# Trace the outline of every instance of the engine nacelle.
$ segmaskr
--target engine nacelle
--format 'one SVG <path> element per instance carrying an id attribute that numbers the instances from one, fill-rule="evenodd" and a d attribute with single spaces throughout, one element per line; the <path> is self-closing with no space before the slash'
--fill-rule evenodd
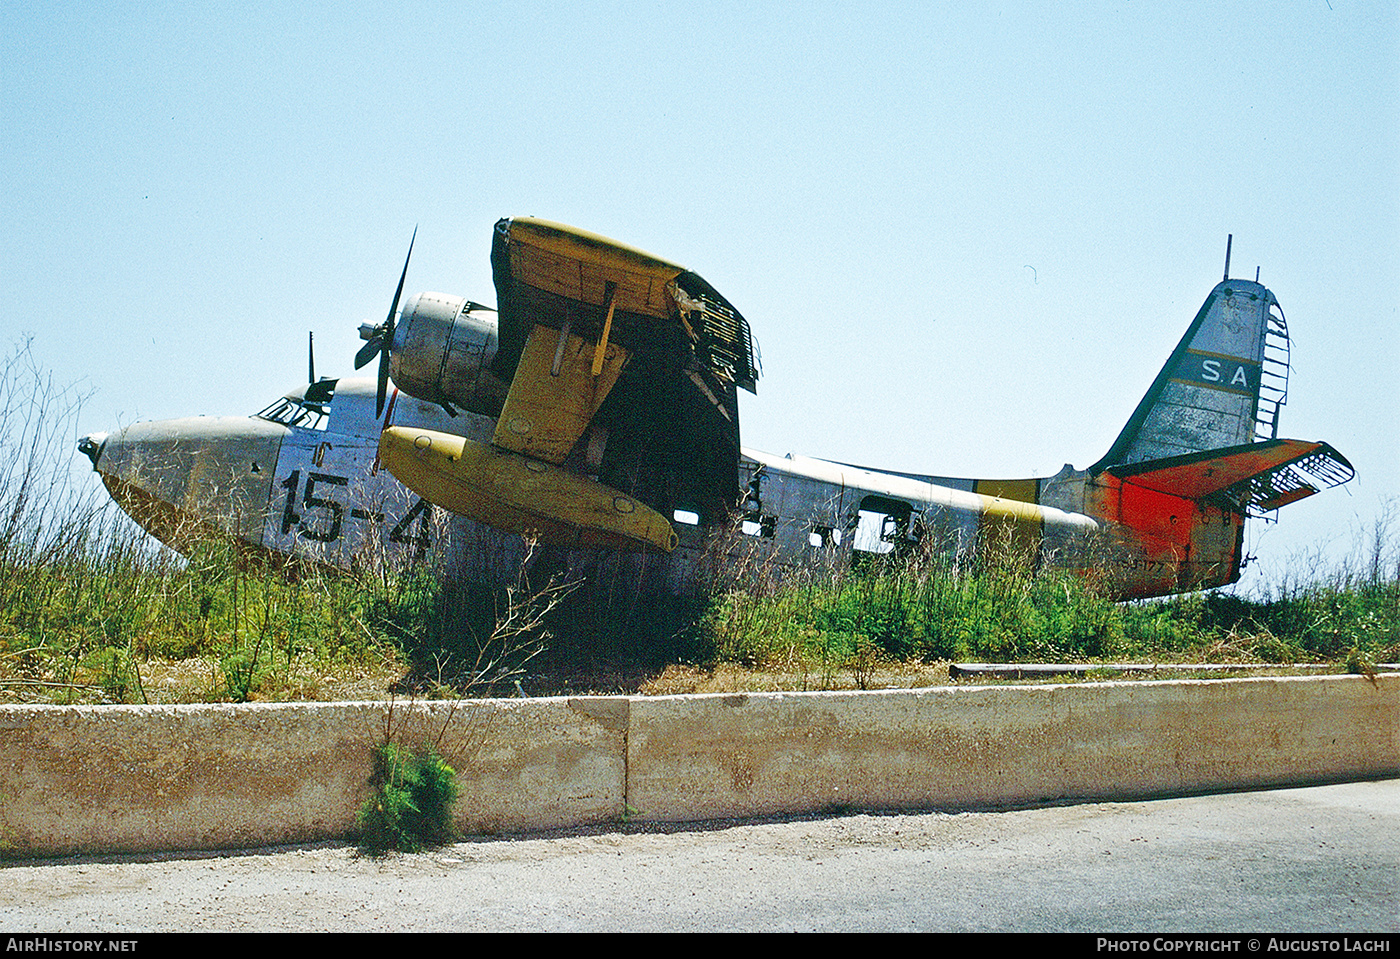
<path id="1" fill-rule="evenodd" d="M 464 297 L 428 292 L 410 298 L 401 311 L 390 347 L 391 377 L 401 391 L 428 402 L 447 404 L 487 416 L 499 416 L 509 386 L 488 369 L 498 349 L 498 325 L 495 312 L 472 303 Z"/>

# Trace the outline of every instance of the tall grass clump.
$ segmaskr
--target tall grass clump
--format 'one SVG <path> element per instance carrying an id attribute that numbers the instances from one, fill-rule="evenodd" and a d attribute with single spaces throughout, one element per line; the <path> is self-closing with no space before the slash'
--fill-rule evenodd
<path id="1" fill-rule="evenodd" d="M 1150 601 L 1119 602 L 1093 579 L 1006 550 L 948 556 L 927 548 L 881 555 L 859 554 L 849 570 L 828 563 L 818 571 L 771 567 L 721 584 L 700 622 L 711 660 L 750 667 L 831 675 L 838 668 L 860 674 L 872 657 L 889 663 L 944 660 L 1064 662 L 1135 659 L 1139 660 L 1305 662 L 1350 660 L 1375 662 L 1400 660 L 1400 556 L 1389 511 L 1369 531 L 1351 558 L 1337 565 L 1304 564 L 1261 595 L 1251 597 L 1223 590 Z"/>
<path id="2" fill-rule="evenodd" d="M 1228 607 L 1223 596 L 1206 613 L 1217 626 L 1236 617 L 1274 638 L 1283 656 L 1333 659 L 1355 653 L 1378 662 L 1400 662 L 1400 539 L 1396 531 L 1397 515 L 1394 503 L 1381 510 L 1368 527 L 1354 531 L 1350 551 L 1339 560 L 1327 561 L 1320 551 L 1294 556 L 1283 574 L 1250 597 L 1233 598 L 1239 609 Z"/>
<path id="3" fill-rule="evenodd" d="M 368 655 L 361 592 L 353 581 L 308 568 L 292 576 L 223 537 L 197 543 L 184 558 L 161 546 L 123 514 L 93 477 L 78 469 L 77 420 L 87 396 L 77 388 L 56 385 L 23 344 L 4 362 L 0 377 L 0 697 L 11 700 L 127 702 L 203 699 L 285 698 L 315 692 L 313 676 Z M 145 681 L 153 662 L 194 659 L 201 659 L 199 686 L 156 690 Z"/>
<path id="4" fill-rule="evenodd" d="M 1073 574 L 1055 570 L 1036 570 L 1017 560 L 985 565 L 927 552 L 911 556 L 869 555 L 855 569 L 818 578 L 790 575 L 769 590 L 735 585 L 715 598 L 701 623 L 716 659 L 772 668 L 831 668 L 875 656 L 886 661 L 968 659 L 1075 659 L 1113 655 L 1121 644 L 1122 635 L 1115 604 Z"/>
<path id="5" fill-rule="evenodd" d="M 151 584 L 146 571 L 159 568 L 164 558 L 145 547 L 140 536 L 116 517 L 99 490 L 74 484 L 70 470 L 75 451 L 77 417 L 88 395 L 75 386 L 60 386 L 37 364 L 26 341 L 0 363 L 0 689 L 12 692 L 98 688 L 123 701 L 140 693 L 140 677 L 132 662 L 132 644 L 144 625 Z"/>

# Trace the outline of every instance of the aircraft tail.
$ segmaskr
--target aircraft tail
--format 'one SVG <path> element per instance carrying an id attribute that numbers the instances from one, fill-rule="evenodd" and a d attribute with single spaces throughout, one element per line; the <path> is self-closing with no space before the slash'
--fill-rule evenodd
<path id="1" fill-rule="evenodd" d="M 1106 455 L 1090 469 L 1094 474 L 1113 467 L 1251 444 L 1257 439 L 1276 439 L 1280 409 L 1286 401 L 1289 348 L 1287 325 L 1273 293 L 1256 282 L 1228 278 L 1216 286 Z"/>
<path id="2" fill-rule="evenodd" d="M 1105 471 L 1129 486 L 1183 498 L 1245 516 L 1271 511 L 1350 480 L 1355 475 L 1350 462 L 1327 443 L 1285 439 L 1272 440 L 1110 467 Z"/>

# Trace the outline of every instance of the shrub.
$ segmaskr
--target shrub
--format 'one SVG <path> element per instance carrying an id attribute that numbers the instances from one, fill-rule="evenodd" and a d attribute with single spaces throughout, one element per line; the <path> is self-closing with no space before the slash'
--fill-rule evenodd
<path id="1" fill-rule="evenodd" d="M 455 770 L 431 747 L 418 754 L 389 741 L 375 751 L 371 784 L 374 792 L 361 808 L 358 819 L 361 843 L 372 855 L 382 855 L 391 850 L 414 852 L 428 846 L 442 845 L 454 840 L 453 811 L 458 793 Z"/>

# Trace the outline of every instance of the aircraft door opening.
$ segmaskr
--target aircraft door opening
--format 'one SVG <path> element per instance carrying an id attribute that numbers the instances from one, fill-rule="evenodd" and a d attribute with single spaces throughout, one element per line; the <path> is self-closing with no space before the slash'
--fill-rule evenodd
<path id="1" fill-rule="evenodd" d="M 910 503 L 870 494 L 861 500 L 853 529 L 852 546 L 858 562 L 861 558 L 860 554 L 873 554 L 878 555 L 906 552 L 917 543 L 918 525 L 911 521 L 913 509 Z"/>

